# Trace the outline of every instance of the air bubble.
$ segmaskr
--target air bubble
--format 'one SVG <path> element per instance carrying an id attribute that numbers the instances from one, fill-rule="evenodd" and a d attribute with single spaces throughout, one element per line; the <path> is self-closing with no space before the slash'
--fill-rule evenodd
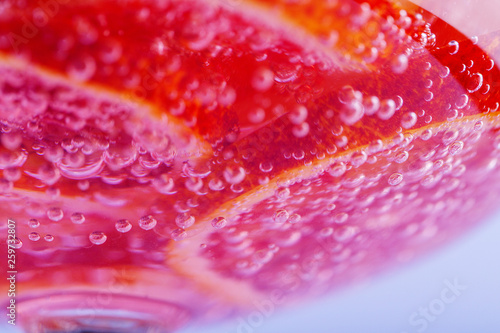
<path id="1" fill-rule="evenodd" d="M 144 216 L 139 219 L 139 227 L 145 230 L 149 230 L 153 229 L 156 225 L 157 224 L 157 220 L 151 215 L 146 215 L 148 216 Z"/>
<path id="2" fill-rule="evenodd" d="M 237 184 L 241 182 L 245 179 L 246 174 L 244 169 L 242 167 L 236 166 L 227 166 L 223 172 L 224 179 L 229 183 L 232 184 Z"/>
<path id="3" fill-rule="evenodd" d="M 165 194 L 171 194 L 176 193 L 173 191 L 174 187 L 174 182 L 172 178 L 167 174 L 164 173 L 154 179 L 153 178 L 152 184 L 155 189 L 160 193 Z"/>
<path id="4" fill-rule="evenodd" d="M 195 223 L 195 218 L 189 214 L 187 213 L 182 213 L 178 215 L 177 215 L 175 219 L 175 222 L 177 226 L 183 229 L 189 228 L 191 226 Z"/>
<path id="5" fill-rule="evenodd" d="M 260 264 L 264 264 L 269 262 L 273 259 L 274 255 L 274 253 L 269 249 L 262 249 L 257 251 L 252 255 L 252 259 L 255 263 Z"/>
<path id="6" fill-rule="evenodd" d="M 361 120 L 364 114 L 364 108 L 361 102 L 357 100 L 355 100 L 345 104 L 342 108 L 340 113 L 340 117 L 341 121 L 350 126 Z"/>
<path id="7" fill-rule="evenodd" d="M 284 209 L 280 209 L 276 211 L 273 216 L 273 221 L 277 223 L 284 223 L 288 220 L 289 216 L 289 213 Z"/>
<path id="8" fill-rule="evenodd" d="M 227 220 L 223 217 L 217 217 L 212 220 L 211 225 L 216 229 L 220 229 L 224 228 L 227 224 Z"/>
<path id="9" fill-rule="evenodd" d="M 363 151 L 359 152 L 356 152 L 352 154 L 351 159 L 351 163 L 354 167 L 358 167 L 364 164 L 367 160 L 367 154 Z"/>
<path id="10" fill-rule="evenodd" d="M 343 175 L 346 172 L 347 168 L 344 162 L 337 162 L 329 166 L 328 171 L 329 174 L 334 177 L 339 177 Z"/>
<path id="11" fill-rule="evenodd" d="M 447 119 L 448 121 L 452 121 L 455 120 L 458 116 L 458 110 L 454 109 L 452 109 L 447 112 Z"/>
<path id="12" fill-rule="evenodd" d="M 6 179 L 0 178 L 0 193 L 6 193 L 10 192 L 13 188 L 14 187 L 13 182 L 9 181 Z"/>
<path id="13" fill-rule="evenodd" d="M 279 201 L 285 201 L 290 195 L 290 189 L 287 187 L 283 187 L 276 190 L 275 194 Z"/>
<path id="14" fill-rule="evenodd" d="M 256 124 L 260 123 L 261 122 L 265 120 L 266 114 L 263 108 L 258 107 L 248 113 L 248 120 L 253 123 Z"/>
<path id="15" fill-rule="evenodd" d="M 289 215 L 288 221 L 289 223 L 294 224 L 299 223 L 301 219 L 301 215 L 300 215 L 296 213 Z"/>
<path id="16" fill-rule="evenodd" d="M 223 181 L 219 179 L 211 179 L 208 184 L 209 188 L 213 191 L 222 191 L 225 187 Z"/>
<path id="17" fill-rule="evenodd" d="M 391 118 L 394 114 L 396 110 L 396 103 L 391 99 L 386 99 L 381 102 L 379 110 L 377 113 L 378 117 L 383 120 L 387 120 Z"/>
<path id="18" fill-rule="evenodd" d="M 393 59 L 391 66 L 392 71 L 397 74 L 401 74 L 405 72 L 408 67 L 408 63 L 409 61 L 407 56 L 403 54 L 399 54 L 396 58 Z"/>
<path id="19" fill-rule="evenodd" d="M 183 229 L 176 229 L 172 231 L 170 235 L 173 240 L 176 241 L 180 241 L 186 238 L 187 236 L 187 234 L 185 230 Z"/>
<path id="20" fill-rule="evenodd" d="M 22 137 L 21 133 L 12 131 L 13 132 L 5 133 L 1 134 L 0 141 L 4 147 L 12 151 L 13 151 L 20 147 L 22 142 Z"/>
<path id="21" fill-rule="evenodd" d="M 292 108 L 292 110 L 288 113 L 288 117 L 291 123 L 296 125 L 300 125 L 301 124 L 306 120 L 308 115 L 308 111 L 306 107 L 302 105 L 297 105 Z"/>
<path id="22" fill-rule="evenodd" d="M 308 135 L 309 133 L 310 128 L 308 123 L 307 122 L 303 122 L 303 123 L 299 125 L 295 125 L 292 129 L 292 132 L 294 136 L 298 138 L 302 138 Z"/>
<path id="23" fill-rule="evenodd" d="M 407 112 L 402 116 L 401 121 L 401 126 L 406 129 L 408 129 L 412 127 L 416 124 L 417 120 L 417 115 L 413 112 Z"/>
<path id="24" fill-rule="evenodd" d="M 380 101 L 378 97 L 374 96 L 369 96 L 371 97 L 365 97 L 363 101 L 364 111 L 365 115 L 371 115 L 376 114 L 380 107 Z"/>
<path id="25" fill-rule="evenodd" d="M 424 130 L 420 136 L 421 139 L 425 141 L 429 140 L 432 136 L 433 135 L 432 130 L 428 129 Z"/>
<path id="26" fill-rule="evenodd" d="M 402 151 L 396 155 L 394 160 L 395 162 L 400 164 L 406 162 L 408 160 L 409 154 L 407 151 Z"/>
<path id="27" fill-rule="evenodd" d="M 442 139 L 443 144 L 447 146 L 449 145 L 457 139 L 459 134 L 457 130 L 451 129 L 444 132 Z"/>
<path id="28" fill-rule="evenodd" d="M 274 82 L 274 73 L 270 70 L 266 68 L 261 68 L 257 70 L 256 71 L 252 77 L 251 84 L 252 86 L 255 90 L 263 92 L 268 90 L 273 86 Z"/>
<path id="29" fill-rule="evenodd" d="M 92 57 L 88 56 L 84 56 L 78 59 L 77 59 L 68 65 L 67 71 L 70 76 L 74 79 L 82 82 L 87 81 L 93 77 L 96 71 L 96 65 L 95 61 Z"/>
<path id="30" fill-rule="evenodd" d="M 403 181 L 403 175 L 400 173 L 395 173 L 391 175 L 388 180 L 389 185 L 395 186 L 399 184 Z"/>
<path id="31" fill-rule="evenodd" d="M 339 212 L 341 213 L 337 213 L 333 218 L 334 223 L 338 224 L 342 224 L 346 222 L 349 218 L 349 214 L 348 214 L 344 212 Z"/>
<path id="32" fill-rule="evenodd" d="M 347 242 L 353 238 L 358 232 L 357 228 L 353 226 L 341 226 L 343 227 L 336 228 L 334 231 L 333 235 L 334 239 L 341 243 L 346 242 Z"/>
<path id="33" fill-rule="evenodd" d="M 483 83 L 483 78 L 482 74 L 478 73 L 472 74 L 466 86 L 469 93 L 473 93 L 479 90 L 481 87 Z"/>
<path id="34" fill-rule="evenodd" d="M 60 208 L 54 207 L 47 210 L 47 217 L 51 220 L 56 222 L 61 220 L 64 216 L 63 210 Z"/>
<path id="35" fill-rule="evenodd" d="M 89 237 L 90 242 L 96 245 L 101 245 L 105 243 L 107 239 L 107 237 L 103 232 L 95 231 L 90 234 Z"/>
<path id="36" fill-rule="evenodd" d="M 31 232 L 28 236 L 28 238 L 32 241 L 37 241 L 41 238 L 39 234 L 40 233 L 35 232 Z"/>
<path id="37" fill-rule="evenodd" d="M 20 249 L 23 245 L 23 243 L 21 239 L 17 237 L 16 236 L 13 240 L 9 239 L 8 241 L 8 245 L 16 249 Z"/>
<path id="38" fill-rule="evenodd" d="M 36 219 L 30 219 L 28 222 L 29 227 L 32 228 L 38 228 L 40 226 L 40 222 Z"/>
<path id="39" fill-rule="evenodd" d="M 477 121 L 474 125 L 474 130 L 476 131 L 480 131 L 483 127 L 484 124 L 483 121 Z"/>
<path id="40" fill-rule="evenodd" d="M 450 71 L 449 67 L 445 66 L 443 66 L 440 71 L 439 75 L 441 78 L 445 78 L 449 76 L 450 72 Z"/>
<path id="41" fill-rule="evenodd" d="M 455 155 L 459 154 L 462 150 L 464 146 L 464 143 L 461 141 L 457 141 L 450 145 L 449 152 L 451 155 Z"/>
<path id="42" fill-rule="evenodd" d="M 457 41 L 453 40 L 449 42 L 448 45 L 450 47 L 449 49 L 449 53 L 450 55 L 454 55 L 454 54 L 458 53 L 459 49 L 459 43 Z"/>
<path id="43" fill-rule="evenodd" d="M 468 104 L 469 98 L 466 94 L 463 94 L 459 96 L 455 102 L 455 105 L 457 109 L 461 109 L 465 107 Z"/>
<path id="44" fill-rule="evenodd" d="M 126 219 L 120 219 L 122 220 L 118 220 L 115 224 L 115 228 L 118 232 L 123 233 L 125 233 L 131 230 L 132 226 L 132 224 Z"/>
<path id="45" fill-rule="evenodd" d="M 273 167 L 272 163 L 268 161 L 264 161 L 266 162 L 261 162 L 259 165 L 259 169 L 263 172 L 269 173 L 268 172 L 272 171 Z"/>
<path id="46" fill-rule="evenodd" d="M 90 183 L 89 181 L 85 179 L 86 180 L 81 180 L 77 182 L 77 186 L 81 191 L 85 191 L 89 189 L 90 185 Z"/>
<path id="47" fill-rule="evenodd" d="M 70 218 L 73 223 L 76 224 L 81 224 L 85 222 L 85 218 L 84 214 L 76 212 L 77 213 L 73 213 Z"/>

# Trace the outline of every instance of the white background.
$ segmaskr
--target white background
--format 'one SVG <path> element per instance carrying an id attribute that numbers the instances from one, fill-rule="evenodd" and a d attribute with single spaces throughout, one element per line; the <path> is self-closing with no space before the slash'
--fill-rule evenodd
<path id="1" fill-rule="evenodd" d="M 242 328 L 241 322 L 237 320 L 205 328 L 193 327 L 185 329 L 181 333 L 342 333 L 412 333 L 416 332 L 439 333 L 496 333 L 500 332 L 500 213 L 453 243 L 429 256 L 411 265 L 380 276 L 368 283 L 356 286 L 293 309 L 274 313 L 258 325 Z M 409 322 L 409 317 L 421 307 L 427 307 L 441 297 L 441 293 L 446 287 L 444 280 L 455 281 L 467 287 L 451 304 L 447 304 L 443 313 L 439 315 L 422 330 L 423 326 L 412 326 Z"/>

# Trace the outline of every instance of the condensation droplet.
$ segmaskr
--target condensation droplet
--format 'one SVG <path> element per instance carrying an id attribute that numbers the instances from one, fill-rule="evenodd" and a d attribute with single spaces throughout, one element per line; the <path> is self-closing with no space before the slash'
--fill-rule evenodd
<path id="1" fill-rule="evenodd" d="M 139 227 L 145 230 L 149 230 L 153 229 L 156 225 L 157 224 L 157 220 L 151 215 L 146 215 L 148 216 L 144 216 L 139 219 Z"/>
<path id="2" fill-rule="evenodd" d="M 117 231 L 121 233 L 125 233 L 131 230 L 132 226 L 132 225 L 129 220 L 125 219 L 120 219 L 115 223 L 115 227 Z"/>
<path id="3" fill-rule="evenodd" d="M 90 234 L 89 237 L 90 242 L 96 245 L 100 245 L 106 242 L 107 238 L 107 237 L 103 232 L 95 231 Z"/>
<path id="4" fill-rule="evenodd" d="M 54 236 L 53 236 L 49 234 L 48 234 L 44 236 L 44 240 L 47 242 L 52 242 L 54 240 Z"/>

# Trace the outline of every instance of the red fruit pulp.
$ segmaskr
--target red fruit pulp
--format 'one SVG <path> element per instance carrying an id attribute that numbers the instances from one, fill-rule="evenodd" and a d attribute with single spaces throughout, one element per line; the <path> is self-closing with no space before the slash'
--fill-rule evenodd
<path id="1" fill-rule="evenodd" d="M 21 315 L 40 309 L 38 298 L 49 295 L 52 301 L 35 315 L 21 317 L 27 329 L 41 326 L 55 330 L 82 325 L 115 325 L 113 310 L 121 308 L 136 314 L 149 306 L 165 309 L 159 316 L 130 324 L 133 331 L 155 324 L 167 332 L 189 320 L 212 320 L 249 307 L 255 301 L 278 292 L 288 303 L 367 276 L 398 261 L 406 261 L 460 234 L 494 207 L 498 186 L 499 139 L 496 134 L 498 103 L 495 35 L 480 36 L 481 45 L 492 45 L 487 54 L 470 38 L 416 6 L 380 1 L 361 3 L 349 0 L 322 2 L 259 1 L 229 5 L 225 2 L 132 0 L 121 6 L 116 1 L 77 1 L 52 7 L 52 13 L 36 4 L 5 3 L 0 15 L 0 88 L 2 221 L 12 218 L 17 224 L 17 264 Z M 76 310 L 65 317 L 57 309 L 70 307 Z M 110 295 L 111 302 L 98 301 L 101 295 Z"/>

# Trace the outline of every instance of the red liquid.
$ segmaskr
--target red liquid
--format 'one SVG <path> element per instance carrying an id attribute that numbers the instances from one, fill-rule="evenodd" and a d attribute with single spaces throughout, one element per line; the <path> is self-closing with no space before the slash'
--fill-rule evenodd
<path id="1" fill-rule="evenodd" d="M 0 21 L 0 113 L 2 121 L 0 164 L 4 174 L 1 181 L 2 229 L 9 217 L 16 221 L 19 320 L 29 329 L 66 330 L 89 327 L 126 332 L 146 331 L 149 325 L 168 332 L 190 321 L 216 320 L 250 308 L 255 300 L 273 298 L 277 303 L 288 304 L 365 277 L 425 252 L 464 232 L 495 206 L 498 180 L 498 70 L 492 58 L 472 40 L 425 11 L 406 5 L 407 13 L 383 1 L 371 2 L 371 9 L 348 0 L 329 5 L 323 2 L 291 5 L 273 2 L 281 15 L 278 20 L 269 14 L 268 1 L 261 1 L 262 8 L 224 2 L 176 1 L 158 2 L 133 0 L 124 8 L 113 3 L 98 4 L 77 1 L 58 7 L 44 25 L 35 4 L 21 8 L 7 4 Z M 494 34 L 479 37 L 492 56 L 496 54 Z M 131 319 L 124 327 L 114 318 Z"/>

